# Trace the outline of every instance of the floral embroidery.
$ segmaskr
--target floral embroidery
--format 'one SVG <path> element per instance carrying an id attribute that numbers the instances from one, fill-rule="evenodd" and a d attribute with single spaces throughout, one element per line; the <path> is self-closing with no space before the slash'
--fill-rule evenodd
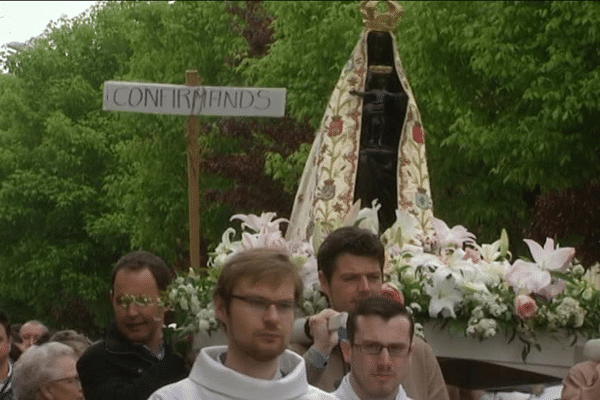
<path id="1" fill-rule="evenodd" d="M 343 129 L 343 121 L 339 115 L 337 115 L 332 117 L 332 120 L 329 126 L 328 133 L 329 137 L 334 137 L 339 135 L 342 133 Z"/>
<path id="2" fill-rule="evenodd" d="M 418 190 L 415 195 L 415 202 L 418 207 L 424 210 L 430 208 L 431 206 L 431 201 L 426 191 L 422 188 L 418 188 L 417 190 Z"/>
<path id="3" fill-rule="evenodd" d="M 336 187 L 333 179 L 328 179 L 324 181 L 324 186 L 320 188 L 320 193 L 319 198 L 322 200 L 330 200 L 335 197 L 336 189 Z"/>
<path id="4" fill-rule="evenodd" d="M 420 144 L 424 144 L 425 142 L 425 137 L 424 132 L 420 124 L 415 124 L 412 131 L 413 135 L 413 139 L 418 143 Z"/>

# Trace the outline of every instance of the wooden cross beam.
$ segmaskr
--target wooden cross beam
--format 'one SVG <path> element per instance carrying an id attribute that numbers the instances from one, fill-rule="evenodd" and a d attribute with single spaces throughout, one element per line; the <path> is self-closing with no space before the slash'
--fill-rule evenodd
<path id="1" fill-rule="evenodd" d="M 198 115 L 229 116 L 254 116 L 283 117 L 285 112 L 286 88 L 260 88 L 200 86 L 201 81 L 196 70 L 186 71 L 186 85 L 178 85 L 132 82 L 106 81 L 104 87 L 103 111 L 120 111 L 159 114 L 188 115 L 185 131 L 188 143 L 188 191 L 190 238 L 190 266 L 195 269 L 200 268 L 200 197 L 199 180 L 200 160 Z"/>

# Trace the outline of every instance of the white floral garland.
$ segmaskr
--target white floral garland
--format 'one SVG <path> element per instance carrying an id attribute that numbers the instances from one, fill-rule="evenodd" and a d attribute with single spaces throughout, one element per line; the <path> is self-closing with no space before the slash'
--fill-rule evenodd
<path id="1" fill-rule="evenodd" d="M 537 346 L 537 335 L 541 332 L 553 332 L 560 329 L 589 338 L 598 337 L 600 322 L 600 293 L 581 265 L 573 263 L 574 249 L 555 246 L 552 239 L 548 239 L 543 247 L 533 241 L 525 239 L 533 257 L 533 262 L 519 259 L 511 263 L 507 234 L 503 231 L 500 239 L 491 244 L 477 245 L 474 235 L 461 226 L 450 228 L 441 220 L 434 219 L 436 239 L 431 248 L 423 248 L 415 218 L 410 214 L 397 211 L 397 222 L 380 237 L 386 248 L 385 281 L 403 293 L 406 305 L 411 309 L 417 323 L 417 331 L 423 331 L 420 323 L 430 320 L 453 325 L 463 331 L 464 335 L 482 340 L 493 337 L 502 332 L 512 337 L 518 336 L 525 344 L 525 357 L 531 346 Z M 169 287 L 164 297 L 164 304 L 175 311 L 179 322 L 170 328 L 179 336 L 200 332 L 212 333 L 218 326 L 212 303 L 212 293 L 221 267 L 229 256 L 243 250 L 258 247 L 278 248 L 288 253 L 303 270 L 304 294 L 300 306 L 304 314 L 311 315 L 327 307 L 327 302 L 320 290 L 315 253 L 321 238 L 311 238 L 311 242 L 295 242 L 285 240 L 279 225 L 286 219 L 276 219 L 273 212 L 260 215 L 232 215 L 231 220 L 241 220 L 241 232 L 229 227 L 223 234 L 222 241 L 213 253 L 206 273 L 191 271 L 178 277 Z M 377 203 L 346 220 L 348 224 L 355 224 L 370 230 L 377 229 Z"/>

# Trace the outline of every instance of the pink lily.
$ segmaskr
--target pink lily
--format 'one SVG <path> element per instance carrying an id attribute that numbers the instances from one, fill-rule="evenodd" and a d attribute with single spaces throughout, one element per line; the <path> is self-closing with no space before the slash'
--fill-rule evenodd
<path id="1" fill-rule="evenodd" d="M 433 218 L 433 226 L 438 240 L 441 247 L 445 247 L 454 245 L 456 247 L 462 247 L 464 243 L 474 243 L 476 238 L 474 234 L 470 232 L 462 225 L 457 225 L 450 229 L 445 222 L 440 219 Z"/>
<path id="2" fill-rule="evenodd" d="M 548 299 L 553 298 L 565 289 L 566 283 L 562 280 L 552 283 L 551 276 L 549 271 L 555 270 L 562 271 L 566 270 L 572 261 L 575 254 L 575 249 L 570 247 L 560 248 L 555 248 L 554 241 L 548 237 L 543 248 L 539 244 L 532 240 L 528 239 L 523 239 L 529 248 L 535 263 L 533 263 L 521 260 L 517 260 L 507 272 L 505 276 L 506 281 L 511 285 L 516 293 L 526 290 L 528 294 L 533 292 L 541 295 Z"/>

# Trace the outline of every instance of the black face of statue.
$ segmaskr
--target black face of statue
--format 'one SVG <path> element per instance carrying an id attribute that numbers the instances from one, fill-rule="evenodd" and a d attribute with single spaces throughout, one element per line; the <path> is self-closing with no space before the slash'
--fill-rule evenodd
<path id="1" fill-rule="evenodd" d="M 375 75 L 372 82 L 373 89 L 387 89 L 388 83 L 388 77 L 384 75 Z"/>
<path id="2" fill-rule="evenodd" d="M 373 31 L 368 34 L 367 40 L 368 52 L 368 65 L 393 65 L 393 48 L 392 37 L 388 32 L 378 31 Z"/>

